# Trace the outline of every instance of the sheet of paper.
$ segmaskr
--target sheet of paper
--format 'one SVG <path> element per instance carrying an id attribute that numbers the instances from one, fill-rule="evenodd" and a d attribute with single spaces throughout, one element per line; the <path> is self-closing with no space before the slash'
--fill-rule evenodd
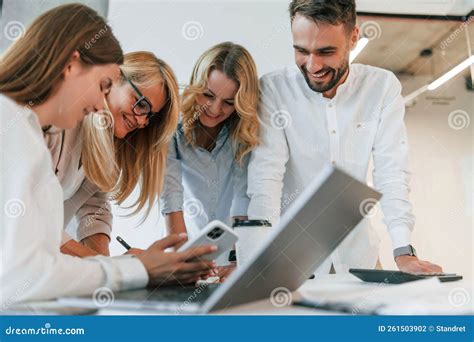
<path id="1" fill-rule="evenodd" d="M 382 283 L 366 283 L 343 275 L 339 277 L 324 278 L 310 286 L 304 286 L 298 291 L 301 297 L 318 305 L 332 305 L 336 308 L 341 307 L 353 314 L 364 314 L 376 312 L 380 314 L 470 314 L 474 312 L 471 301 L 472 297 L 472 287 L 467 288 L 467 282 L 459 283 L 442 284 L 437 278 L 426 279 L 397 285 Z"/>

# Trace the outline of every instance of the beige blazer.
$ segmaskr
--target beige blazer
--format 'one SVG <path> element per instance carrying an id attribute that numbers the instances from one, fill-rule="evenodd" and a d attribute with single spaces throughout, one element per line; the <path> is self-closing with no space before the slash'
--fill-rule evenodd
<path id="1" fill-rule="evenodd" d="M 74 237 L 79 241 L 89 236 L 99 233 L 103 233 L 110 237 L 113 218 L 110 204 L 108 200 L 108 193 L 103 192 L 93 183 L 85 177 L 81 161 L 81 154 L 83 142 L 81 136 L 81 126 L 68 130 L 60 130 L 53 127 L 48 130 L 43 134 L 52 156 L 53 163 L 52 167 L 62 186 L 64 202 L 64 230 L 75 216 L 78 223 Z M 62 245 L 72 238 L 63 230 Z"/>

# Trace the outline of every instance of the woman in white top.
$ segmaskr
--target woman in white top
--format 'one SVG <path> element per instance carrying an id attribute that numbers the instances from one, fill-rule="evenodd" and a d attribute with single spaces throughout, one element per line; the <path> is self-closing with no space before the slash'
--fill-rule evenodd
<path id="1" fill-rule="evenodd" d="M 128 197 L 136 186 L 140 183 L 140 194 L 134 205 L 135 209 L 133 213 L 145 208 L 148 214 L 162 188 L 168 145 L 176 128 L 179 112 L 178 107 L 179 98 L 177 81 L 171 68 L 163 61 L 150 52 L 141 51 L 125 54 L 119 79 L 106 95 L 106 106 L 113 117 L 96 114 L 88 116 L 81 125 L 74 129 L 58 131 L 53 128 L 44 133 L 49 148 L 52 153 L 54 168 L 63 188 L 65 204 L 65 228 L 74 215 L 78 224 L 75 236 L 80 243 L 72 239 L 64 232 L 61 252 L 82 257 L 99 254 L 109 255 L 109 244 L 112 225 L 112 216 L 109 199 L 113 199 L 121 203 Z"/>
<path id="2" fill-rule="evenodd" d="M 73 129 L 87 113 L 103 109 L 103 96 L 109 92 L 113 82 L 119 75 L 119 66 L 123 61 L 123 53 L 110 28 L 96 12 L 85 6 L 76 3 L 55 8 L 41 15 L 9 49 L 0 59 L 0 112 L 1 118 L 0 135 L 2 150 L 0 194 L 1 205 L 0 240 L 2 261 L 0 265 L 0 303 L 2 311 L 19 301 L 49 299 L 69 295 L 82 295 L 91 294 L 97 289 L 105 286 L 114 291 L 180 281 L 192 282 L 201 276 L 209 273 L 210 263 L 194 261 L 198 257 L 215 250 L 215 246 L 208 246 L 185 253 L 165 253 L 164 249 L 181 242 L 186 236 L 174 235 L 156 242 L 148 249 L 138 256 L 129 255 L 114 257 L 97 256 L 83 259 L 60 253 L 60 245 L 63 226 L 63 196 L 61 187 L 53 171 L 51 155 L 44 141 L 42 127 L 51 125 L 62 129 Z M 93 44 L 88 44 L 99 31 L 104 34 Z"/>

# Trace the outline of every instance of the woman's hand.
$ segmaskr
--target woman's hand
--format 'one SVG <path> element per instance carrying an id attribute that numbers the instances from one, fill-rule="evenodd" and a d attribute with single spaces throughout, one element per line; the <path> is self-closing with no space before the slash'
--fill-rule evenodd
<path id="1" fill-rule="evenodd" d="M 183 233 L 178 235 L 174 234 L 167 237 L 152 244 L 148 249 L 137 255 L 137 258 L 144 264 L 149 276 L 149 281 L 148 285 L 153 286 L 169 285 L 170 284 L 194 283 L 202 277 L 207 277 L 216 266 L 214 262 L 202 259 L 204 255 L 213 253 L 217 250 L 217 246 L 201 246 L 193 248 L 183 252 L 164 252 L 168 248 L 172 248 L 181 243 L 188 237 Z"/>
<path id="2" fill-rule="evenodd" d="M 61 253 L 84 258 L 85 257 L 95 256 L 98 255 L 98 252 L 74 240 L 69 240 L 63 245 L 62 245 L 60 249 Z"/>
<path id="3" fill-rule="evenodd" d="M 187 231 L 184 219 L 183 212 L 181 211 L 177 211 L 179 212 L 172 212 L 165 215 L 165 220 L 167 232 L 169 235 L 173 234 L 177 234 L 186 233 Z M 176 251 L 187 241 L 187 237 L 173 247 L 173 250 Z"/>
<path id="4" fill-rule="evenodd" d="M 136 256 L 144 252 L 145 250 L 137 248 L 131 248 L 125 253 L 123 254 L 126 255 L 136 255 Z"/>
<path id="5" fill-rule="evenodd" d="M 230 264 L 225 266 L 218 266 L 213 270 L 213 274 L 210 276 L 216 276 L 220 278 L 220 282 L 224 282 L 231 274 L 236 268 L 236 263 L 234 262 Z"/>
<path id="6" fill-rule="evenodd" d="M 85 238 L 81 240 L 81 244 L 97 252 L 97 254 L 108 256 L 110 255 L 109 249 L 109 245 L 110 241 L 108 236 L 107 235 L 102 233 L 98 233 Z"/>

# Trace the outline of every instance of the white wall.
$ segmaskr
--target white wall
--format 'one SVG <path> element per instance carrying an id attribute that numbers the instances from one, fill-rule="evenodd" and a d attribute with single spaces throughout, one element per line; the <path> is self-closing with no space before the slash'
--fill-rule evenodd
<path id="1" fill-rule="evenodd" d="M 22 0 L 4 0 L 1 6 L 0 21 L 0 53 L 3 53 L 10 44 L 18 37 L 19 37 L 35 18 L 54 7 L 69 3 L 81 3 L 90 7 L 97 11 L 101 16 L 107 16 L 108 0 Z"/>
<path id="2" fill-rule="evenodd" d="M 284 47 L 291 47 L 291 39 L 286 1 L 146 1 L 140 0 L 131 2 L 126 0 L 111 0 L 109 8 L 109 21 L 125 52 L 144 49 L 151 51 L 168 62 L 174 69 L 180 83 L 187 83 L 194 63 L 200 54 L 213 45 L 225 41 L 231 41 L 244 45 L 250 52 L 256 60 L 260 75 L 284 65 L 292 59 L 292 50 Z"/>
<path id="3" fill-rule="evenodd" d="M 449 126 L 448 117 L 451 112 L 461 109 L 468 113 L 469 121 L 473 122 L 473 95 L 465 91 L 461 77 L 457 78 L 434 93 L 426 93 L 419 98 L 415 106 L 408 108 L 406 118 L 411 148 L 410 155 L 413 175 L 411 196 L 418 222 L 412 239 L 422 257 L 441 264 L 449 271 L 472 275 L 472 248 L 473 244 L 472 207 L 472 189 L 473 124 L 466 128 L 457 131 Z M 173 67 L 181 84 L 187 82 L 194 62 L 200 53 L 215 43 L 227 40 L 237 42 L 247 47 L 255 58 L 260 75 L 293 62 L 286 1 L 206 2 L 163 1 L 159 2 L 139 1 L 130 1 L 111 0 L 109 10 L 109 16 L 113 29 L 126 51 L 144 49 L 152 51 L 165 60 Z M 155 207 L 148 221 L 136 228 L 143 217 L 115 218 L 114 231 L 136 247 L 145 247 L 163 235 L 163 220 Z M 374 221 L 382 241 L 384 250 L 381 256 L 382 262 L 387 269 L 395 267 L 391 255 L 390 239 L 378 216 Z M 429 80 L 411 78 L 403 81 L 406 95 Z M 441 96 L 453 99 L 442 105 L 429 96 Z M 123 248 L 114 241 L 111 247 L 113 254 L 123 253 Z M 115 215 L 127 212 L 114 207 Z M 194 29 L 183 34 L 187 24 Z M 369 6 L 370 1 L 361 1 L 362 6 Z"/>
<path id="4" fill-rule="evenodd" d="M 413 174 L 411 185 L 412 191 L 411 197 L 414 205 L 417 222 L 413 237 L 421 255 L 438 262 L 444 266 L 447 271 L 458 272 L 472 276 L 473 272 L 473 194 L 474 106 L 474 92 L 466 90 L 463 78 L 459 77 L 432 92 L 427 92 L 417 98 L 414 106 L 407 108 L 406 119 L 411 150 L 410 155 L 411 167 Z M 403 82 L 408 93 L 423 84 L 427 84 L 430 79 L 412 78 Z"/>
<path id="5" fill-rule="evenodd" d="M 287 8 L 288 1 L 214 1 L 135 1 L 113 0 L 110 2 L 108 19 L 125 52 L 140 50 L 148 50 L 153 52 L 172 66 L 181 84 L 187 84 L 195 61 L 204 50 L 217 43 L 225 41 L 231 41 L 241 44 L 247 48 L 255 59 L 260 75 L 293 62 L 292 61 L 292 47 Z M 128 212 L 117 207 L 114 208 L 115 217 L 111 253 L 116 254 L 123 253 L 124 249 L 115 240 L 115 236 L 119 235 L 135 247 L 145 247 L 164 234 L 164 221 L 155 205 L 150 217 L 143 224 L 139 225 L 142 216 L 125 218 L 116 216 Z"/>

